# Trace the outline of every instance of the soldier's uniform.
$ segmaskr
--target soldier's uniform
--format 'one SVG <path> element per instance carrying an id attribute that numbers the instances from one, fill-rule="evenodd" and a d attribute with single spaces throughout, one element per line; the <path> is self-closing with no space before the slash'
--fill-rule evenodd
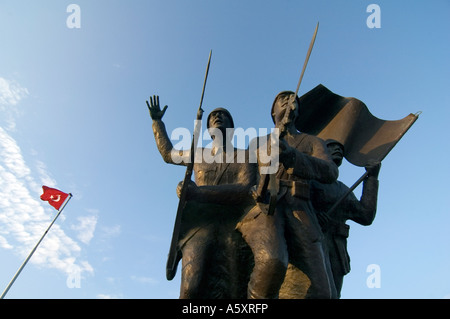
<path id="1" fill-rule="evenodd" d="M 250 187 L 256 183 L 256 164 L 242 163 L 237 163 L 238 150 L 232 148 L 228 150 L 214 150 L 217 154 L 221 154 L 223 159 L 208 163 L 201 159 L 196 160 L 193 167 L 195 182 L 205 196 L 187 201 L 183 214 L 181 226 L 180 240 L 178 244 L 182 259 L 182 268 L 180 294 L 180 298 L 196 299 L 201 298 L 233 298 L 246 297 L 240 292 L 238 281 L 242 279 L 235 275 L 242 273 L 245 278 L 245 273 L 239 271 L 238 261 L 240 257 L 242 240 L 241 236 L 235 230 L 235 226 L 249 204 L 247 201 L 251 199 L 249 192 Z M 158 148 L 164 160 L 169 163 L 183 165 L 184 163 L 174 163 L 172 155 L 186 157 L 190 154 L 180 154 L 174 149 L 167 135 L 164 123 L 159 120 L 154 120 L 152 126 Z M 220 108 L 212 111 L 211 114 L 219 110 L 226 113 L 234 126 L 231 116 L 227 110 Z M 198 152 L 211 152 L 211 149 L 200 148 Z"/>
<path id="2" fill-rule="evenodd" d="M 306 295 L 307 298 L 330 298 L 332 289 L 328 276 L 322 246 L 322 234 L 310 200 L 309 181 L 315 179 L 327 184 L 336 180 L 338 173 L 337 167 L 332 161 L 322 140 L 307 134 L 299 133 L 287 136 L 285 140 L 295 151 L 292 167 L 287 168 L 280 164 L 277 174 L 277 180 L 279 184 L 279 192 L 275 212 L 272 216 L 262 213 L 258 206 L 248 213 L 238 226 L 244 238 L 252 249 L 255 256 L 255 265 L 248 288 L 248 297 L 253 298 L 277 298 L 279 291 L 284 279 L 288 262 L 292 264 L 308 276 L 311 284 Z M 266 147 L 263 140 L 259 147 Z"/>
<path id="3" fill-rule="evenodd" d="M 378 188 L 379 183 L 377 177 L 369 176 L 363 183 L 363 188 L 361 200 L 358 200 L 354 194 L 350 193 L 328 218 L 318 220 L 327 220 L 321 224 L 323 233 L 325 238 L 324 243 L 325 252 L 329 259 L 337 293 L 339 298 L 343 282 L 343 277 L 350 272 L 350 258 L 347 249 L 347 241 L 350 226 L 346 224 L 346 220 L 351 220 L 362 225 L 370 225 L 373 221 L 375 217 L 377 204 Z M 331 184 L 323 184 L 316 182 L 311 183 L 312 191 L 312 202 L 319 214 L 324 214 L 347 192 L 349 188 L 339 180 Z"/>

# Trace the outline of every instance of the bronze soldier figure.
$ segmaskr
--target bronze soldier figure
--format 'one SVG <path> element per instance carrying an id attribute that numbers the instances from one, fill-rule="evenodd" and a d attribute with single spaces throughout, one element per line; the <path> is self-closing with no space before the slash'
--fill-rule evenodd
<path id="1" fill-rule="evenodd" d="M 377 205 L 378 188 L 379 184 L 378 177 L 381 165 L 381 163 L 375 163 L 369 165 L 365 168 L 368 173 L 368 177 L 364 180 L 361 199 L 359 201 L 354 194 L 350 193 L 338 207 L 329 215 L 327 213 L 330 208 L 337 201 L 345 194 L 349 188 L 341 182 L 337 181 L 331 184 L 322 184 L 316 181 L 312 181 L 311 185 L 312 189 L 312 202 L 318 213 L 318 219 L 325 237 L 324 246 L 325 252 L 330 261 L 332 273 L 338 297 L 340 297 L 343 281 L 343 277 L 350 272 L 350 260 L 347 249 L 347 241 L 350 226 L 346 222 L 348 219 L 365 226 L 371 225 L 375 217 Z M 326 144 L 334 161 L 338 167 L 342 164 L 344 153 L 344 146 L 336 140 L 327 140 Z"/>
<path id="2" fill-rule="evenodd" d="M 178 245 L 182 260 L 182 269 L 180 293 L 180 298 L 235 298 L 240 296 L 238 280 L 241 280 L 238 261 L 242 250 L 240 246 L 243 242 L 240 236 L 235 230 L 236 224 L 248 205 L 252 200 L 249 191 L 251 186 L 256 183 L 256 164 L 242 163 L 237 163 L 236 159 L 238 152 L 244 150 L 237 150 L 231 145 L 232 132 L 234 125 L 233 119 L 229 111 L 223 108 L 217 108 L 210 113 L 207 120 L 207 127 L 213 139 L 212 148 L 199 148 L 195 157 L 194 168 L 195 183 L 191 182 L 188 187 L 187 202 L 182 222 L 181 240 Z M 175 150 L 167 134 L 162 118 L 167 108 L 160 109 L 159 97 L 155 96 L 147 104 L 153 122 L 152 126 L 157 147 L 164 161 L 171 164 L 186 165 L 185 161 L 173 160 L 175 158 L 190 158 L 189 151 L 183 151 Z M 177 190 L 179 194 L 181 184 Z"/>
<path id="3" fill-rule="evenodd" d="M 289 262 L 302 271 L 309 279 L 310 285 L 305 298 L 332 298 L 334 286 L 328 277 L 322 245 L 322 233 L 310 200 L 309 181 L 314 180 L 324 183 L 333 183 L 338 177 L 338 168 L 331 159 L 322 140 L 314 136 L 298 132 L 294 124 L 298 115 L 298 99 L 293 92 L 285 91 L 277 94 L 272 107 L 272 117 L 276 127 L 286 132 L 280 140 L 280 160 L 281 164 L 276 175 L 279 188 L 275 212 L 272 216 L 260 211 L 258 204 L 244 217 L 237 227 L 252 250 L 255 264 L 248 286 L 248 298 L 277 298 L 285 275 L 287 266 Z M 258 139 L 258 148 L 267 148 L 268 139 Z"/>

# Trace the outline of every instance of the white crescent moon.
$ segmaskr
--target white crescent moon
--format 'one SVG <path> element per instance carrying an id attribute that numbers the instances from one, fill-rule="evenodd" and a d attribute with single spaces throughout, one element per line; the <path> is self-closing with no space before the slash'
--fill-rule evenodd
<path id="1" fill-rule="evenodd" d="M 61 198 L 61 195 L 52 195 L 51 194 L 50 199 L 55 202 L 59 202 Z M 54 198 L 57 196 L 57 199 Z"/>

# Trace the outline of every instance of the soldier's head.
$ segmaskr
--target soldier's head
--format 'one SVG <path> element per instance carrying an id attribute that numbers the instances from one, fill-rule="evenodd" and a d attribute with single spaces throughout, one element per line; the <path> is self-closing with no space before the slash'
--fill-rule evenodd
<path id="1" fill-rule="evenodd" d="M 326 145 L 333 161 L 338 167 L 342 164 L 343 159 L 344 155 L 344 147 L 339 141 L 331 139 L 329 139 L 325 141 Z"/>
<path id="2" fill-rule="evenodd" d="M 295 93 L 291 91 L 282 91 L 276 96 L 272 105 L 271 112 L 272 119 L 275 124 L 276 125 L 282 121 L 289 106 L 289 101 Z M 298 115 L 298 104 L 299 100 L 296 96 L 294 103 L 295 109 L 291 111 L 288 120 L 290 122 L 294 122 Z"/>
<path id="3" fill-rule="evenodd" d="M 228 132 L 232 132 L 232 129 L 234 129 L 234 124 L 233 119 L 230 113 L 227 109 L 223 108 L 216 108 L 208 115 L 207 122 L 207 127 L 209 132 L 212 133 L 213 129 L 218 129 L 222 132 L 223 136 L 227 136 L 229 134 L 225 135 Z M 214 135 L 212 135 L 212 138 L 214 138 Z"/>

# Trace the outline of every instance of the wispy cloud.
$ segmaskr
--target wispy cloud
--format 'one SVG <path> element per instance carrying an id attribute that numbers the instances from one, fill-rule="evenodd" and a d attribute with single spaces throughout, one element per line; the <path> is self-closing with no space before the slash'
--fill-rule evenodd
<path id="1" fill-rule="evenodd" d="M 5 79 L 0 76 L 0 106 L 15 106 L 21 99 L 29 94 L 27 89 L 20 86 L 17 82 Z"/>
<path id="2" fill-rule="evenodd" d="M 19 111 L 16 107 L 20 100 L 21 100 L 30 94 L 27 89 L 22 87 L 15 81 L 8 80 L 0 77 L 0 110 L 3 116 L 5 123 L 6 129 L 11 130 L 15 130 L 15 122 L 14 118 L 19 114 Z"/>
<path id="3" fill-rule="evenodd" d="M 77 237 L 81 242 L 85 244 L 89 244 L 90 240 L 94 237 L 94 233 L 96 226 L 98 218 L 98 216 L 93 215 L 89 216 L 81 216 L 77 218 L 78 222 L 80 222 L 76 225 L 72 225 L 71 228 L 72 229 L 78 232 Z"/>
<path id="4" fill-rule="evenodd" d="M 36 168 L 31 168 L 25 161 L 20 147 L 8 131 L 15 126 L 14 112 L 10 112 L 12 107 L 18 104 L 20 100 L 28 94 L 28 90 L 13 81 L 9 81 L 0 77 L 0 110 L 9 114 L 5 128 L 0 127 L 0 249 L 12 250 L 23 258 L 29 253 L 42 235 L 54 216 L 50 213 L 51 209 L 45 209 L 39 197 L 42 192 L 41 185 L 42 180 L 49 186 L 55 186 L 56 182 L 47 171 L 45 164 L 38 161 Z M 90 273 L 94 271 L 87 261 L 80 260 L 81 247 L 76 241 L 67 235 L 56 222 L 29 262 L 45 267 L 54 268 L 66 273 L 70 272 L 73 267 L 78 267 L 82 271 Z M 83 234 L 81 241 L 87 242 L 92 238 L 96 220 L 80 220 L 80 230 L 79 234 Z"/>
<path id="5" fill-rule="evenodd" d="M 102 227 L 103 235 L 104 237 L 109 239 L 110 238 L 118 236 L 121 232 L 121 226 L 119 225 L 114 225 L 112 226 L 106 226 Z"/>
<path id="6" fill-rule="evenodd" d="M 37 160 L 36 163 L 36 171 L 39 177 L 41 184 L 51 187 L 54 186 L 56 186 L 56 180 L 50 176 L 50 174 L 47 169 L 46 164 L 41 161 Z"/>

